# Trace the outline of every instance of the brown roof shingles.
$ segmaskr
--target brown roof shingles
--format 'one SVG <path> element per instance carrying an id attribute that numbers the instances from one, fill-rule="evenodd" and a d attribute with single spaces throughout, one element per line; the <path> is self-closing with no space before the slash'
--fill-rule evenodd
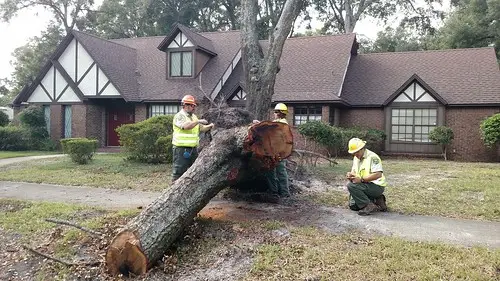
<path id="1" fill-rule="evenodd" d="M 84 47 L 109 79 L 122 95 L 126 101 L 139 101 L 138 87 L 138 83 L 136 75 L 137 61 L 136 50 L 92 35 L 77 31 L 71 31 L 75 37 Z"/>
<path id="2" fill-rule="evenodd" d="M 277 75 L 275 87 L 274 101 L 289 101 L 293 102 L 306 101 L 340 101 L 338 95 L 342 85 L 346 68 L 348 64 L 352 47 L 355 40 L 355 34 L 342 34 L 344 35 L 301 37 L 287 39 L 285 43 L 280 63 L 281 70 Z"/>
<path id="3" fill-rule="evenodd" d="M 348 70 L 341 98 L 347 101 L 350 105 L 369 106 L 380 106 L 399 88 L 411 77 L 416 74 L 441 97 L 450 105 L 465 105 L 500 104 L 500 73 L 493 48 L 476 48 L 474 49 L 462 49 L 412 52 L 363 54 L 352 57 Z"/>
<path id="4" fill-rule="evenodd" d="M 166 53 L 159 50 L 157 48 L 164 38 L 162 35 L 157 37 L 149 37 L 113 40 L 114 42 L 128 46 L 137 50 L 139 91 L 141 100 L 148 101 L 179 101 L 187 93 L 195 95 L 198 98 L 202 98 L 203 94 L 199 89 L 199 75 L 195 79 L 191 78 L 182 78 L 166 79 L 167 72 L 166 65 Z M 202 33 L 202 35 L 213 43 L 214 48 L 217 52 L 217 56 L 210 59 L 201 72 L 202 88 L 208 94 L 210 94 L 238 50 L 240 46 L 240 39 L 238 30 L 228 32 L 212 32 Z"/>

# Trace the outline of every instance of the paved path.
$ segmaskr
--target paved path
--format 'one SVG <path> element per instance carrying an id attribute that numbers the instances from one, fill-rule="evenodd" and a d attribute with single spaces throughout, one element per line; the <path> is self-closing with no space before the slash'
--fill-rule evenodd
<path id="1" fill-rule="evenodd" d="M 2 159 L 0 159 L 0 167 L 21 162 L 25 162 L 26 161 L 42 159 L 49 158 L 59 157 L 66 156 L 63 154 L 56 154 L 52 155 L 43 155 L 35 156 L 17 157 Z"/>
<path id="2" fill-rule="evenodd" d="M 263 219 L 282 220 L 301 225 L 314 225 L 336 233 L 351 229 L 355 229 L 365 232 L 372 232 L 403 237 L 410 240 L 427 241 L 438 241 L 469 246 L 480 245 L 492 248 L 500 248 L 500 222 L 495 222 L 464 220 L 427 216 L 410 216 L 393 213 L 379 213 L 366 217 L 359 216 L 354 212 L 345 209 L 324 207 L 316 208 L 310 208 L 310 206 L 289 206 L 255 203 L 219 201 L 213 200 L 201 211 L 202 215 L 220 219 L 238 221 L 254 219 Z M 145 207 L 157 197 L 159 193 L 128 190 L 118 190 L 84 187 L 71 187 L 55 185 L 7 182 L 0 182 L 0 198 L 9 198 L 55 202 L 75 203 L 114 209 L 136 208 L 140 206 Z"/>

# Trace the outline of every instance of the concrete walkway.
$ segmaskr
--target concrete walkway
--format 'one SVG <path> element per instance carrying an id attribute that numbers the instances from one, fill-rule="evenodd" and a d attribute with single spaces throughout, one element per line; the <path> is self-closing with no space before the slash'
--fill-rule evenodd
<path id="1" fill-rule="evenodd" d="M 17 157 L 2 159 L 0 159 L 0 167 L 8 165 L 17 163 L 22 162 L 33 160 L 44 159 L 48 158 L 61 157 L 65 156 L 65 154 L 56 154 L 52 155 L 43 155 L 35 156 Z"/>
<path id="2" fill-rule="evenodd" d="M 402 237 L 410 240 L 421 241 L 440 241 L 448 243 L 470 246 L 477 245 L 493 248 L 500 248 L 500 222 L 465 220 L 426 216 L 410 216 L 393 213 L 379 213 L 366 217 L 359 216 L 354 212 L 345 209 L 324 207 L 314 208 L 298 204 L 294 206 L 275 205 L 259 203 L 233 202 L 212 200 L 202 211 L 202 215 L 216 219 L 235 221 L 242 221 L 256 219 L 281 220 L 300 225 L 311 225 L 326 229 L 331 232 L 338 233 L 353 229 L 364 232 L 371 232 Z M 121 209 L 145 207 L 158 197 L 161 193 L 126 190 L 118 190 L 84 187 L 76 187 L 42 184 L 7 182 L 0 182 L 0 198 L 54 202 L 74 203 L 113 209 Z"/>

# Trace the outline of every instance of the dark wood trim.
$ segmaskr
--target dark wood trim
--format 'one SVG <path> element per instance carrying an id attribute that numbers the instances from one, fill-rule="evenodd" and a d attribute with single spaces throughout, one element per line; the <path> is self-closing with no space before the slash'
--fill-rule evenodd
<path id="1" fill-rule="evenodd" d="M 41 81 L 39 84 L 43 91 L 44 91 L 51 101 L 55 101 L 54 100 L 53 96 L 52 98 L 48 91 L 44 86 Z"/>
<path id="2" fill-rule="evenodd" d="M 110 83 L 109 79 L 106 84 L 104 86 L 97 94 L 97 96 L 101 96 L 102 92 L 107 88 Z"/>
<path id="3" fill-rule="evenodd" d="M 91 70 L 94 65 L 96 65 L 96 62 L 94 61 L 85 72 L 79 81 L 78 80 L 76 84 L 79 85 Z"/>
<path id="4" fill-rule="evenodd" d="M 53 72 L 53 99 L 56 100 L 56 69 L 54 65 Z"/>
<path id="5" fill-rule="evenodd" d="M 383 106 L 387 106 L 390 103 L 409 86 L 414 82 L 418 83 L 418 84 L 434 98 L 440 102 L 444 105 L 448 105 L 448 102 L 442 98 L 439 94 L 420 78 L 417 74 L 413 74 L 408 80 L 384 101 Z M 409 99 L 412 100 L 414 99 Z"/>
<path id="6" fill-rule="evenodd" d="M 95 90 L 96 95 L 99 95 L 99 68 L 97 65 L 96 70 L 96 79 L 95 88 L 96 92 Z"/>
<path id="7" fill-rule="evenodd" d="M 85 98 L 84 94 L 81 91 L 62 66 L 58 61 L 55 60 L 51 62 L 54 66 L 54 68 L 58 70 L 61 74 L 65 80 L 79 98 L 79 99 L 83 101 Z"/>
<path id="8" fill-rule="evenodd" d="M 65 87 L 55 100 L 55 101 L 59 101 L 59 100 L 61 97 L 65 92 L 68 88 L 69 87 L 69 83 L 67 83 L 67 85 Z"/>

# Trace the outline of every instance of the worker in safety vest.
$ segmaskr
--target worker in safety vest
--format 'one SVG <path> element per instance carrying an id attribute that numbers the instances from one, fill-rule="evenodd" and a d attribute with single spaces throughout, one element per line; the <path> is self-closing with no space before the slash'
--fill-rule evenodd
<path id="1" fill-rule="evenodd" d="M 181 100 L 182 109 L 174 116 L 173 123 L 173 138 L 172 136 L 173 154 L 172 181 L 177 180 L 195 161 L 198 155 L 197 147 L 199 143 L 199 133 L 208 131 L 212 129 L 214 125 L 213 123 L 209 124 L 206 119 L 198 119 L 194 112 L 197 105 L 195 99 L 192 95 L 185 95 Z"/>
<path id="2" fill-rule="evenodd" d="M 265 177 L 268 185 L 269 191 L 273 197 L 274 201 L 278 202 L 279 198 L 290 197 L 289 185 L 288 180 L 288 176 L 286 168 L 286 159 L 282 159 L 284 160 L 279 161 L 277 166 L 272 170 L 265 173 Z M 287 106 L 283 103 L 277 103 L 274 109 L 274 118 L 273 122 L 279 122 L 287 124 L 286 115 L 288 114 L 288 110 Z M 255 124 L 261 121 L 255 120 L 252 122 Z"/>
<path id="3" fill-rule="evenodd" d="M 375 153 L 365 148 L 366 142 L 358 138 L 353 138 L 349 141 L 348 148 L 348 153 L 354 155 L 352 169 L 346 176 L 350 182 L 347 185 L 350 196 L 349 206 L 351 210 L 359 211 L 358 215 L 368 215 L 376 211 L 386 211 L 387 209 L 383 193 L 387 183 L 383 173 L 382 162 L 379 156 Z"/>

